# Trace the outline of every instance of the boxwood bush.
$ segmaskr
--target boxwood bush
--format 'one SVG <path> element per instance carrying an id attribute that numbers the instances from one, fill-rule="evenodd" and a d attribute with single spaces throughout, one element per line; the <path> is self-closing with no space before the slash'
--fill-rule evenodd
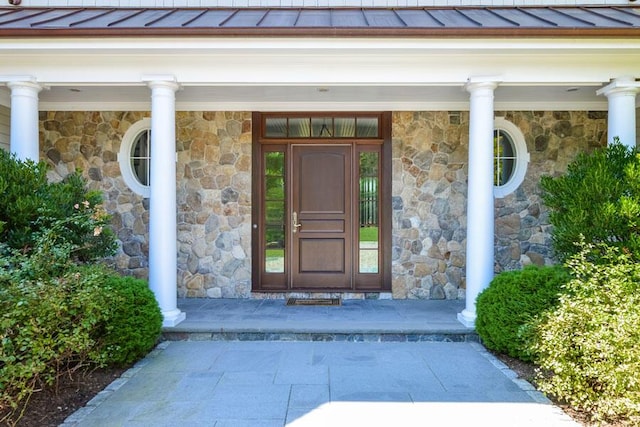
<path id="1" fill-rule="evenodd" d="M 477 311 L 476 330 L 484 345 L 490 349 L 526 361 L 532 360 L 534 356 L 532 348 L 531 322 L 544 311 L 557 304 L 562 285 L 566 283 L 570 278 L 567 270 L 559 266 L 528 266 L 521 270 L 504 272 L 494 277 L 489 287 L 479 294 L 476 307 Z"/>
<path id="2" fill-rule="evenodd" d="M 626 425 L 640 425 L 640 265 L 628 254 L 616 248 L 588 245 L 568 262 L 574 278 L 565 285 L 565 290 L 556 308 L 548 312 L 538 325 L 535 350 L 538 355 L 537 361 L 545 374 L 539 380 L 539 388 L 576 408 L 590 414 L 595 422 L 610 421 L 620 421 Z"/>
<path id="3" fill-rule="evenodd" d="M 20 407 L 28 402 L 28 396 L 43 385 L 53 385 L 59 376 L 87 366 L 122 366 L 134 362 L 147 354 L 157 342 L 161 332 L 162 316 L 154 296 L 145 281 L 128 277 L 122 277 L 100 265 L 85 265 L 69 269 L 61 276 L 33 279 L 16 269 L 0 269 L 0 354 L 0 414 L 11 417 L 19 415 Z M 1 262 L 7 265 L 7 258 L 3 257 Z"/>
<path id="4" fill-rule="evenodd" d="M 92 357 L 95 362 L 105 365 L 124 365 L 132 363 L 145 355 L 155 346 L 161 333 L 162 321 L 162 315 L 154 295 L 145 280 L 111 274 L 105 276 L 104 288 L 108 296 L 109 306 L 106 319 L 101 330 L 97 331 L 95 338 L 98 344 Z"/>

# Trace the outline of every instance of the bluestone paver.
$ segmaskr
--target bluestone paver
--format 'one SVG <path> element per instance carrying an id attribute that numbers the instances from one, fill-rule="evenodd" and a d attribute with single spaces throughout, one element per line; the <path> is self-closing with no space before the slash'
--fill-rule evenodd
<path id="1" fill-rule="evenodd" d="M 287 425 L 297 427 L 320 426 L 485 426 L 577 426 L 570 418 L 476 342 L 478 337 L 455 319 L 464 306 L 462 301 L 374 300 L 348 300 L 338 307 L 288 307 L 280 300 L 239 300 L 181 299 L 178 306 L 188 314 L 185 321 L 164 333 L 171 337 L 191 341 L 166 341 L 64 422 L 64 427 L 149 426 L 266 427 Z"/>
<path id="2" fill-rule="evenodd" d="M 68 419 L 65 426 L 99 427 L 104 426 L 302 426 L 429 426 L 433 425 L 552 426 L 573 426 L 577 424 L 530 387 L 522 387 L 513 374 L 477 343 L 405 342 L 304 342 L 183 341 L 165 342 L 138 365 L 120 387 L 105 393 L 103 397 Z"/>

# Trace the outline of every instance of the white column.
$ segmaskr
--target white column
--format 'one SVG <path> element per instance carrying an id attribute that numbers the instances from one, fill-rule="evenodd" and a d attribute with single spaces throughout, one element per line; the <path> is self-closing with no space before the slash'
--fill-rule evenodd
<path id="1" fill-rule="evenodd" d="M 34 79 L 27 80 L 8 81 L 7 85 L 11 91 L 10 148 L 11 152 L 20 160 L 28 160 L 39 161 L 39 139 L 38 94 L 42 90 L 42 86 L 36 83 Z"/>
<path id="2" fill-rule="evenodd" d="M 487 79 L 469 80 L 465 87 L 470 94 L 469 157 L 468 164 L 467 229 L 466 258 L 466 307 L 458 316 L 458 320 L 468 327 L 474 327 L 476 316 L 476 298 L 481 291 L 488 286 L 493 277 L 494 267 L 494 198 L 493 169 L 494 101 L 494 91 L 498 84 L 495 80 Z"/>
<path id="3" fill-rule="evenodd" d="M 621 143 L 632 148 L 636 146 L 636 95 L 640 90 L 640 82 L 636 82 L 634 78 L 630 76 L 624 76 L 614 80 L 608 85 L 596 91 L 598 95 L 605 95 L 608 99 L 608 136 L 607 142 L 612 143 L 615 137 L 618 137 Z"/>
<path id="4" fill-rule="evenodd" d="M 152 90 L 151 125 L 150 193 L 149 246 L 149 279 L 150 287 L 155 295 L 163 315 L 163 326 L 171 328 L 186 318 L 185 314 L 177 308 L 177 253 L 176 168 L 175 117 L 175 95 L 178 85 L 172 76 L 153 76 L 144 79 Z"/>

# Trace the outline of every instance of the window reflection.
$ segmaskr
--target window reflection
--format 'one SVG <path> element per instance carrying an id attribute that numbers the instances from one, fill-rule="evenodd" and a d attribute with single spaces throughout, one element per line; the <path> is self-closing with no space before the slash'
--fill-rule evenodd
<path id="1" fill-rule="evenodd" d="M 312 133 L 312 137 L 329 138 L 334 136 L 333 121 L 332 117 L 320 117 L 311 119 Z"/>
<path id="2" fill-rule="evenodd" d="M 378 273 L 379 269 L 379 199 L 379 152 L 361 152 L 359 162 L 359 245 L 359 273 Z"/>
<path id="3" fill-rule="evenodd" d="M 285 265 L 285 195 L 284 152 L 267 152 L 265 155 L 265 181 L 265 221 L 264 234 L 265 248 L 264 259 L 265 271 L 269 273 L 284 273 Z"/>
<path id="4" fill-rule="evenodd" d="M 145 130 L 137 136 L 135 141 L 132 146 L 131 153 L 131 165 L 135 176 L 142 185 L 148 186 L 150 183 L 150 167 L 151 147 L 150 130 Z"/>
<path id="5" fill-rule="evenodd" d="M 516 161 L 514 144 L 510 136 L 504 130 L 494 130 L 494 185 L 497 186 L 505 185 L 510 180 L 513 175 Z"/>
<path id="6" fill-rule="evenodd" d="M 361 138 L 366 137 L 378 137 L 379 132 L 378 129 L 378 118 L 374 117 L 357 117 L 357 137 Z"/>
<path id="7" fill-rule="evenodd" d="M 361 117 L 355 116 L 349 116 L 287 117 L 268 117 L 265 119 L 264 136 L 267 138 L 379 138 L 380 123 L 379 122 L 380 118 L 376 116 L 366 117 L 368 116 Z"/>

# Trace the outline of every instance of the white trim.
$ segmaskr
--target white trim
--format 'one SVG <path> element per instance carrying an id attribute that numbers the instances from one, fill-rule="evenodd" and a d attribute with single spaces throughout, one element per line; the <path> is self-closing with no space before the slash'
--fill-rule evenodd
<path id="1" fill-rule="evenodd" d="M 176 111 L 269 111 L 273 112 L 302 111 L 427 111 L 469 111 L 469 102 L 378 102 L 374 103 L 352 102 L 311 102 L 307 103 L 291 102 L 263 102 L 257 101 L 219 102 L 185 102 L 176 104 Z M 496 102 L 495 107 L 497 111 L 608 111 L 607 102 L 604 98 L 601 102 L 510 102 Z M 99 102 L 40 102 L 40 111 L 149 111 L 149 102 L 115 102 L 111 103 Z M 0 96 L 0 104 L 2 100 Z"/>
<path id="2" fill-rule="evenodd" d="M 130 126 L 123 137 L 118 155 L 118 160 L 120 167 L 122 178 L 130 189 L 137 194 L 145 198 L 150 198 L 150 187 L 141 184 L 132 168 L 130 159 L 132 147 L 140 133 L 151 129 L 151 118 L 144 118 Z"/>
<path id="3" fill-rule="evenodd" d="M 496 117 L 494 120 L 494 126 L 495 130 L 501 130 L 507 133 L 513 142 L 516 160 L 515 169 L 508 182 L 500 186 L 494 186 L 494 198 L 501 198 L 513 193 L 522 183 L 526 174 L 529 161 L 530 161 L 530 155 L 527 150 L 525 138 L 522 132 L 516 125 L 502 117 Z"/>

